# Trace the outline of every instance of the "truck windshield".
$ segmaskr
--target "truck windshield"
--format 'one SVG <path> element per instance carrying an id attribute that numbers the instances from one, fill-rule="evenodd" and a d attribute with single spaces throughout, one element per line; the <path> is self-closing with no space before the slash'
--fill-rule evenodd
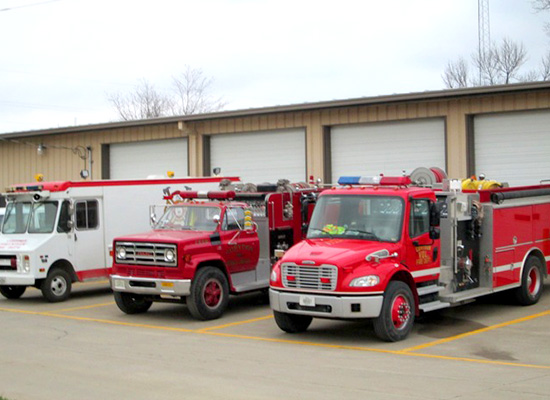
<path id="1" fill-rule="evenodd" d="M 2 226 L 2 233 L 7 234 L 18 234 L 27 232 L 32 233 L 51 233 L 54 229 L 57 212 L 58 202 L 42 202 L 38 203 L 22 202 L 10 202 L 7 207 L 6 211 L 4 224 Z"/>
<path id="2" fill-rule="evenodd" d="M 395 242 L 399 240 L 401 235 L 404 210 L 404 201 L 401 197 L 378 196 L 346 195 L 320 196 L 315 207 L 306 238 L 327 238 L 331 237 L 382 241 Z"/>
<path id="3" fill-rule="evenodd" d="M 205 206 L 195 204 L 191 205 L 174 205 L 167 207 L 164 213 L 154 227 L 155 229 L 174 230 L 190 230 L 211 231 L 215 230 L 218 225 L 219 218 L 221 214 L 221 210 L 219 207 Z"/>

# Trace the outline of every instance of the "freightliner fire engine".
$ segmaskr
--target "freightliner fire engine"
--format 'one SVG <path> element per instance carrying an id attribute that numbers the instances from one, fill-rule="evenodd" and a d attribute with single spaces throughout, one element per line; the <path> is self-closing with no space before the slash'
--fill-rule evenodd
<path id="1" fill-rule="evenodd" d="M 115 238 L 113 246 L 115 251 L 111 284 L 118 307 L 124 312 L 130 314 L 146 312 L 154 302 L 173 302 L 186 304 L 192 316 L 202 321 L 220 317 L 228 305 L 229 295 L 259 290 L 267 292 L 271 267 L 277 251 L 286 249 L 302 240 L 319 189 L 307 184 L 291 184 L 282 180 L 276 185 L 259 185 L 250 193 L 241 191 L 175 192 L 165 198 L 174 204 L 163 208 L 163 215 L 154 222 L 154 230 L 148 233 Z"/>
<path id="2" fill-rule="evenodd" d="M 218 187 L 222 178 L 185 178 L 181 179 L 159 179 L 124 181 L 35 182 L 31 184 L 14 185 L 4 194 L 8 202 L 0 236 L 0 293 L 11 300 L 21 297 L 28 286 L 38 287 L 47 301 L 56 302 L 66 300 L 70 294 L 72 282 L 107 278 L 110 273 L 112 258 L 109 251 L 114 237 L 125 233 L 142 231 L 149 227 L 149 219 L 146 214 L 149 205 L 160 202 L 167 187 L 180 188 L 213 189 Z M 235 182 L 239 178 L 230 178 Z"/>
<path id="3" fill-rule="evenodd" d="M 291 248 L 273 268 L 270 280 L 270 302 L 277 325 L 284 331 L 294 333 L 307 330 L 313 318 L 356 319 L 372 319 L 376 336 L 386 341 L 400 341 L 409 334 L 415 319 L 420 313 L 462 304 L 484 295 L 506 290 L 512 290 L 521 305 L 531 305 L 539 300 L 543 287 L 543 278 L 548 275 L 550 255 L 550 185 L 499 188 L 497 184 L 482 185 L 490 189 L 462 190 L 460 181 L 444 181 L 442 189 L 436 189 L 442 170 L 425 168 L 414 170 L 410 177 L 345 177 L 340 179 L 339 186 L 320 193 L 305 240 Z M 427 181 L 432 187 L 411 186 L 411 181 Z"/>

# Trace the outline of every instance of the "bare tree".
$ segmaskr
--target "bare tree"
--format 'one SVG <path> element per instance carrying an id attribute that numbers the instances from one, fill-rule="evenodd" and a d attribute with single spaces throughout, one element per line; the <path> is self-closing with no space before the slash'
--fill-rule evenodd
<path id="1" fill-rule="evenodd" d="M 510 84 L 512 79 L 517 79 L 519 70 L 523 64 L 527 61 L 527 53 L 522 43 L 518 44 L 507 38 L 504 38 L 500 47 L 496 51 L 495 55 L 496 59 L 496 66 L 500 76 L 500 80 L 505 84 Z"/>
<path id="2" fill-rule="evenodd" d="M 469 71 L 469 67 L 466 61 L 462 56 L 455 62 L 449 62 L 446 68 L 442 77 L 445 84 L 447 88 L 461 88 L 470 86 L 469 82 L 470 80 Z"/>
<path id="3" fill-rule="evenodd" d="M 476 53 L 472 55 L 472 62 L 475 68 L 479 73 L 478 80 L 471 77 L 468 65 L 462 57 L 456 62 L 449 62 L 444 72 L 443 80 L 447 88 L 461 87 L 481 85 L 488 85 L 507 84 L 528 79 L 535 80 L 540 79 L 531 73 L 521 76 L 519 71 L 527 59 L 527 53 L 523 45 L 516 43 L 509 39 L 505 38 L 499 46 L 493 45 L 483 54 Z"/>
<path id="4" fill-rule="evenodd" d="M 196 69 L 186 66 L 184 72 L 178 77 L 172 77 L 172 91 L 168 93 L 158 91 L 154 86 L 144 79 L 135 88 L 133 92 L 126 94 L 118 93 L 108 94 L 107 98 L 115 108 L 120 118 L 124 120 L 146 119 L 174 115 L 186 115 L 217 111 L 221 110 L 225 105 L 220 98 L 214 98 L 209 94 L 213 80 L 204 76 L 202 69 Z"/>
<path id="5" fill-rule="evenodd" d="M 550 80 L 550 52 L 549 52 L 542 58 L 541 67 L 541 71 L 540 75 L 542 80 L 546 81 Z"/>
<path id="6" fill-rule="evenodd" d="M 205 77 L 201 69 L 194 69 L 187 65 L 184 72 L 177 77 L 173 77 L 172 82 L 175 95 L 174 109 L 173 112 L 177 115 L 186 115 L 218 111 L 222 109 L 225 105 L 221 98 L 213 98 L 210 94 L 210 90 L 214 79 Z"/>
<path id="7" fill-rule="evenodd" d="M 143 79 L 133 92 L 127 94 L 117 93 L 109 94 L 108 99 L 114 106 L 122 120 L 128 120 L 145 119 L 161 117 L 167 115 L 167 111 L 171 109 L 173 102 L 169 97 L 157 91 L 147 80 Z"/>
<path id="8" fill-rule="evenodd" d="M 532 0 L 533 8 L 537 11 L 541 11 L 550 10 L 550 0 Z"/>

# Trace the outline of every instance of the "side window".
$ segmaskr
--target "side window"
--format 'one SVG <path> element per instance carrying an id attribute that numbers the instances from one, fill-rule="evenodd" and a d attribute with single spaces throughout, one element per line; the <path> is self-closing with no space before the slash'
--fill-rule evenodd
<path id="1" fill-rule="evenodd" d="M 234 208 L 228 208 L 226 211 L 223 225 L 222 230 L 233 230 L 242 229 L 244 226 L 244 210 L 238 206 Z"/>
<path id="2" fill-rule="evenodd" d="M 89 200 L 85 201 L 80 201 L 76 203 L 75 208 L 76 228 L 79 230 L 94 229 L 98 227 L 98 204 L 97 200 Z"/>
<path id="3" fill-rule="evenodd" d="M 414 199 L 411 203 L 410 219 L 409 224 L 409 233 L 411 238 L 419 236 L 429 231 L 429 217 L 430 203 L 428 199 Z"/>
<path id="4" fill-rule="evenodd" d="M 59 220 L 57 228 L 57 232 L 64 232 L 66 233 L 70 231 L 69 223 L 70 219 L 69 211 L 70 205 L 69 201 L 64 201 L 61 206 Z"/>

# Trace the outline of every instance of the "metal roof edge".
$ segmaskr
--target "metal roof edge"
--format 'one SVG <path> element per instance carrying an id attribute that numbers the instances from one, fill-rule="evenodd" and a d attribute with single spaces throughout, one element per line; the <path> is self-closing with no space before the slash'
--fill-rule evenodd
<path id="1" fill-rule="evenodd" d="M 223 111 L 200 114 L 173 116 L 138 120 L 122 121 L 85 125 L 26 131 L 0 134 L 0 140 L 36 136 L 104 130 L 109 129 L 119 129 L 136 126 L 143 126 L 184 122 L 195 122 L 227 118 L 232 118 L 289 112 L 306 111 L 354 106 L 390 103 L 399 103 L 413 101 L 426 101 L 457 98 L 471 96 L 478 96 L 550 89 L 550 81 L 544 81 L 501 85 L 471 87 L 465 88 L 451 89 L 376 96 L 306 103 L 298 103 L 286 105 Z"/>

